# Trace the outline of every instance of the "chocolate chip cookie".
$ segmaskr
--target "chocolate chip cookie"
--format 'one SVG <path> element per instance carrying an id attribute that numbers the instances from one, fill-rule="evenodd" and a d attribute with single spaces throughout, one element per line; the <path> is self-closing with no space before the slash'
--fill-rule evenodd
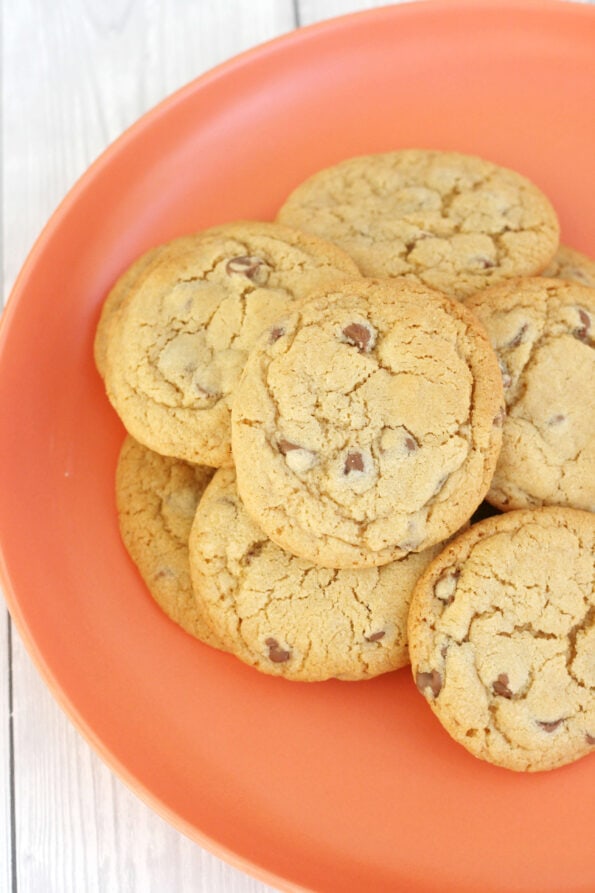
<path id="1" fill-rule="evenodd" d="M 119 277 L 110 290 L 103 303 L 99 320 L 97 325 L 94 342 L 94 356 L 95 364 L 101 376 L 105 377 L 105 369 L 107 349 L 112 324 L 127 298 L 144 273 L 158 256 L 162 248 L 158 246 L 150 249 L 133 262 Z"/>
<path id="2" fill-rule="evenodd" d="M 485 326 L 500 363 L 506 404 L 502 449 L 487 499 L 501 510 L 556 504 L 595 511 L 595 290 L 574 282 L 538 277 L 530 277 L 502 283 L 468 298 L 465 302 Z"/>
<path id="3" fill-rule="evenodd" d="M 229 402 L 248 353 L 259 333 L 311 291 L 359 274 L 353 261 L 341 250 L 317 238 L 273 223 L 248 222 L 223 225 L 166 245 L 130 292 L 110 324 L 105 363 L 105 380 L 108 396 L 131 436 L 157 452 L 203 465 L 216 466 L 231 463 Z"/>
<path id="4" fill-rule="evenodd" d="M 333 570 L 322 568 L 287 553 L 269 540 L 246 512 L 238 496 L 233 467 L 218 469 L 200 502 L 190 534 L 190 565 L 197 604 L 229 651 L 243 661 L 262 672 L 302 681 L 318 681 L 334 678 L 359 681 L 405 666 L 409 662 L 406 637 L 408 605 L 415 582 L 442 546 L 438 546 L 379 568 Z"/>
<path id="5" fill-rule="evenodd" d="M 412 599 L 408 624 L 409 646 L 415 684 L 450 735 L 478 758 L 516 771 L 547 771 L 595 751 L 595 579 L 593 557 L 595 546 L 595 516 L 587 512 L 557 507 L 513 512 L 482 521 L 448 545 L 417 582 Z"/>
<path id="6" fill-rule="evenodd" d="M 552 261 L 540 275 L 547 277 L 553 277 L 575 282 L 595 289 L 595 260 L 576 250 L 561 245 Z"/>
<path id="7" fill-rule="evenodd" d="M 107 348 L 113 323 L 130 296 L 138 286 L 141 280 L 162 253 L 173 252 L 179 252 L 186 248 L 192 250 L 199 235 L 184 235 L 168 243 L 150 248 L 134 261 L 118 278 L 108 293 L 103 303 L 94 339 L 94 358 L 96 367 L 101 376 L 105 378 L 105 371 Z M 208 230 L 204 232 L 204 237 L 208 238 Z"/>
<path id="8" fill-rule="evenodd" d="M 501 443 L 502 383 L 496 357 L 475 317 L 462 305 L 420 284 L 405 281 L 360 279 L 314 297 L 265 331 L 250 355 L 232 406 L 232 444 L 240 495 L 250 515 L 276 544 L 314 563 L 335 568 L 380 565 L 440 542 L 458 530 L 480 503 L 489 486 Z"/>
<path id="9" fill-rule="evenodd" d="M 555 210 L 540 190 L 522 175 L 475 156 L 430 150 L 407 149 L 399 151 L 351 158 L 315 174 L 296 188 L 279 211 L 277 220 L 334 241 L 354 258 L 365 276 L 405 276 L 459 298 L 510 276 L 538 274 L 551 260 L 558 246 L 559 227 Z"/>
<path id="10" fill-rule="evenodd" d="M 213 474 L 213 469 L 191 465 L 183 461 L 160 456 L 127 436 L 120 452 L 116 476 L 116 495 L 120 532 L 127 550 L 156 602 L 168 616 L 190 634 L 214 647 L 224 647 L 198 607 L 193 596 L 188 555 L 188 540 L 191 526 L 198 503 Z"/>

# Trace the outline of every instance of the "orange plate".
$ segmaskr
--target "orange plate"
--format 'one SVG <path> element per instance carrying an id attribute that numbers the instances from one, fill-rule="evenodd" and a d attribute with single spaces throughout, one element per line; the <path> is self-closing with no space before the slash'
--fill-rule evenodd
<path id="1" fill-rule="evenodd" d="M 285 890 L 492 893 L 584 893 L 595 889 L 595 760 L 590 757 L 555 772 L 523 776 L 477 761 L 449 739 L 415 690 L 407 669 L 370 682 L 299 684 L 268 678 L 190 639 L 163 616 L 148 595 L 119 542 L 114 505 L 114 468 L 123 430 L 109 407 L 91 357 L 94 329 L 105 290 L 136 255 L 154 243 L 205 226 L 239 218 L 271 218 L 289 190 L 310 172 L 351 155 L 414 146 L 454 149 L 479 154 L 529 175 L 550 195 L 560 214 L 564 241 L 595 254 L 595 205 L 592 192 L 595 134 L 595 9 L 574 3 L 461 2 L 412 4 L 359 14 L 296 32 L 233 60 L 175 94 L 136 124 L 99 159 L 69 194 L 40 237 L 16 285 L 2 324 L 0 359 L 0 468 L 2 568 L 10 609 L 22 635 L 56 697 L 112 768 L 143 798 L 184 832 L 238 866 Z"/>

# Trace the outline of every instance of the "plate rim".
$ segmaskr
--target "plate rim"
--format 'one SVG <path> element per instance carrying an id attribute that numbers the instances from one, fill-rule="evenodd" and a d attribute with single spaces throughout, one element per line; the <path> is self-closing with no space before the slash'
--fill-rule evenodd
<path id="1" fill-rule="evenodd" d="M 289 44 L 296 47 L 326 33 L 352 27 L 358 20 L 391 19 L 411 14 L 424 16 L 439 12 L 454 16 L 486 9 L 496 13 L 533 13 L 538 20 L 548 10 L 570 17 L 583 16 L 595 22 L 595 4 L 567 0 L 405 0 L 405 2 L 347 13 L 293 29 L 257 44 L 221 62 L 182 85 L 151 106 L 104 148 L 75 180 L 50 214 L 31 246 L 11 288 L 0 314 L 0 367 L 9 340 L 13 318 L 25 296 L 30 274 L 79 196 L 128 144 L 136 142 L 153 123 L 195 94 L 219 80 L 232 76 L 236 71 L 277 53 Z M 316 888 L 303 886 L 268 870 L 264 865 L 240 855 L 176 813 L 148 788 L 110 750 L 72 702 L 54 675 L 24 616 L 9 570 L 4 543 L 0 537 L 0 584 L 10 616 L 37 671 L 62 711 L 99 757 L 140 800 L 175 829 L 233 867 L 262 882 L 291 893 L 316 893 Z"/>

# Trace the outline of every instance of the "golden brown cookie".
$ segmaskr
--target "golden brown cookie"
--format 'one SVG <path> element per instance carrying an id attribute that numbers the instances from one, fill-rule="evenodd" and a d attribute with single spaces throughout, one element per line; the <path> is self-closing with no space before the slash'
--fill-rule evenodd
<path id="1" fill-rule="evenodd" d="M 501 365 L 506 405 L 502 449 L 488 496 L 489 501 L 502 510 L 557 504 L 595 511 L 595 289 L 559 279 L 533 277 L 500 284 L 468 298 L 465 302 L 485 326 Z"/>
<path id="2" fill-rule="evenodd" d="M 573 249 L 561 245 L 553 259 L 541 275 L 545 277 L 556 278 L 573 281 L 588 287 L 595 288 L 595 260 Z"/>
<path id="3" fill-rule="evenodd" d="M 221 642 L 202 612 L 198 608 L 193 595 L 189 566 L 188 541 L 191 526 L 198 503 L 213 473 L 213 469 L 200 466 L 193 466 L 183 461 L 160 456 L 128 437 L 124 441 L 119 457 L 116 476 L 116 495 L 120 532 L 128 553 L 137 567 L 155 601 L 168 616 L 190 634 L 214 647 L 224 648 Z"/>
<path id="4" fill-rule="evenodd" d="M 449 537 L 470 517 L 489 487 L 501 442 L 502 386 L 497 360 L 482 327 L 464 306 L 426 287 L 402 280 L 361 280 L 318 294 L 263 334 L 249 358 L 233 404 L 232 437 L 239 492 L 250 515 L 276 544 L 314 563 L 329 567 L 361 567 L 385 564 L 412 551 L 421 551 Z"/>
<path id="5" fill-rule="evenodd" d="M 563 507 L 513 512 L 482 521 L 448 545 L 417 582 L 411 602 L 408 630 L 413 675 L 418 688 L 451 736 L 477 757 L 510 769 L 524 771 L 550 770 L 595 751 L 595 515 Z"/>
<path id="6" fill-rule="evenodd" d="M 130 296 L 139 285 L 143 277 L 148 273 L 150 268 L 158 259 L 163 252 L 179 252 L 187 248 L 191 251 L 200 236 L 194 234 L 181 236 L 167 243 L 150 248 L 134 261 L 118 278 L 108 293 L 103 303 L 94 339 L 94 360 L 100 375 L 104 378 L 107 359 L 107 347 L 113 323 Z"/>
<path id="7" fill-rule="evenodd" d="M 278 212 L 279 221 L 331 240 L 348 252 L 366 277 L 405 276 L 459 298 L 505 278 L 539 273 L 551 260 L 558 246 L 559 225 L 552 205 L 536 186 L 520 174 L 474 156 L 433 150 L 407 149 L 399 151 L 351 158 L 313 175 L 295 189 Z"/>
<path id="8" fill-rule="evenodd" d="M 412 553 L 401 560 L 381 567 L 356 570 L 332 570 L 321 568 L 285 552 L 269 540 L 247 514 L 239 498 L 233 468 L 218 469 L 198 506 L 190 537 L 190 567 L 199 611 L 206 616 L 229 651 L 259 671 L 299 681 L 318 681 L 334 678 L 349 680 L 365 679 L 403 667 L 409 662 L 406 637 L 408 605 L 414 584 L 432 558 L 441 550 L 439 545 L 420 553 Z"/>
<path id="9" fill-rule="evenodd" d="M 260 332 L 312 290 L 358 275 L 353 261 L 339 249 L 319 239 L 276 224 L 247 222 L 223 225 L 175 242 L 164 248 L 126 300 L 111 325 L 105 368 L 107 394 L 130 434 L 156 452 L 211 466 L 230 464 L 230 399 L 249 351 Z"/>
<path id="10" fill-rule="evenodd" d="M 105 370 L 107 346 L 113 321 L 119 312 L 121 307 L 134 287 L 151 264 L 158 256 L 161 250 L 160 246 L 150 249 L 133 262 L 121 275 L 110 290 L 103 304 L 94 339 L 94 358 L 96 367 L 102 377 L 105 377 Z"/>

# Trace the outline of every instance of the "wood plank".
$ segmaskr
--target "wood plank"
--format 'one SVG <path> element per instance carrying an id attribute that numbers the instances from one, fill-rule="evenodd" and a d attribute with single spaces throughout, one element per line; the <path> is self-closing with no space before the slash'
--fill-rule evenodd
<path id="1" fill-rule="evenodd" d="M 329 18 L 376 7 L 392 5 L 405 0 L 299 0 L 299 16 L 301 25 L 312 24 Z"/>
<path id="2" fill-rule="evenodd" d="M 10 620 L 0 597 L 0 890 L 10 892 L 12 883 L 12 765 L 11 748 L 11 666 Z"/>
<path id="3" fill-rule="evenodd" d="M 227 3 L 156 0 L 149 3 L 131 3 L 127 0 L 67 0 L 42 5 L 34 0 L 3 1 L 6 9 L 3 58 L 4 78 L 4 209 L 8 225 L 3 286 L 9 290 L 38 232 L 72 184 L 111 141 L 150 107 L 206 70 L 248 48 L 294 28 L 294 7 L 291 0 L 233 0 Z"/>
<path id="4" fill-rule="evenodd" d="M 405 2 L 420 2 L 420 0 L 297 0 L 297 5 L 299 12 L 299 21 L 301 25 L 312 24 L 329 18 L 376 7 L 393 5 Z M 568 0 L 568 2 L 577 2 L 587 4 L 595 4 L 595 0 Z"/>

